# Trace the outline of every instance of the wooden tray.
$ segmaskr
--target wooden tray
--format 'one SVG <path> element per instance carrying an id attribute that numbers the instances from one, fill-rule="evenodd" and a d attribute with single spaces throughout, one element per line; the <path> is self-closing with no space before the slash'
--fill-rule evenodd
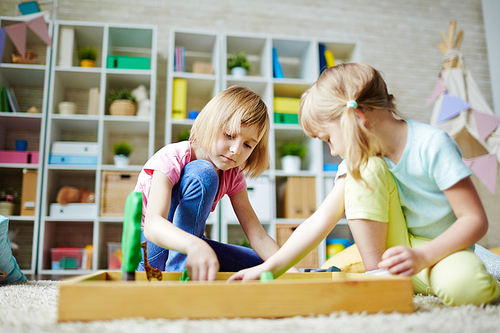
<path id="1" fill-rule="evenodd" d="M 207 318 L 233 318 L 237 317 L 270 318 L 327 314 L 337 311 L 378 313 L 379 312 L 392 312 L 409 313 L 413 311 L 413 289 L 411 279 L 397 276 L 379 277 L 348 273 L 288 273 L 271 282 L 250 281 L 245 283 L 224 281 L 233 273 L 219 273 L 216 281 L 210 283 L 204 282 L 179 282 L 182 273 L 163 273 L 163 281 L 147 281 L 144 272 L 136 272 L 136 281 L 121 281 L 121 273 L 103 271 L 67 280 L 60 285 L 58 321 L 74 321 L 107 320 L 134 317 L 175 319 L 184 318 L 196 319 Z"/>

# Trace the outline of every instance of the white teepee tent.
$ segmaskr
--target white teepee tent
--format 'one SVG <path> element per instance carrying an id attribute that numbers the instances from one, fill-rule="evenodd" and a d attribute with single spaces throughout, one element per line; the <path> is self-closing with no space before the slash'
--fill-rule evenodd
<path id="1" fill-rule="evenodd" d="M 445 131 L 458 142 L 465 161 L 474 173 L 477 178 L 484 186 L 475 183 L 490 220 L 490 230 L 495 236 L 489 236 L 487 241 L 490 246 L 500 246 L 500 219 L 499 194 L 495 194 L 500 177 L 496 177 L 499 171 L 498 164 L 500 160 L 500 118 L 496 117 L 488 104 L 483 97 L 470 72 L 466 69 L 465 64 L 460 48 L 463 36 L 463 30 L 458 31 L 455 39 L 456 21 L 451 21 L 449 26 L 448 35 L 441 34 L 444 41 L 438 45 L 444 57 L 443 67 L 440 73 L 438 82 L 427 105 L 434 103 L 430 124 Z"/>

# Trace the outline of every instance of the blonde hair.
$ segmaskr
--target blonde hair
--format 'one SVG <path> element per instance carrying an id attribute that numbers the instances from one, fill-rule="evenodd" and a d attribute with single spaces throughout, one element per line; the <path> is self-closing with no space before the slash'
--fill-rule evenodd
<path id="1" fill-rule="evenodd" d="M 397 118 L 401 118 L 394 102 L 394 96 L 388 93 L 386 84 L 380 73 L 368 64 L 358 63 L 345 63 L 326 69 L 319 78 L 301 97 L 299 120 L 304 132 L 313 138 L 329 123 L 336 121 L 340 122 L 341 129 L 346 149 L 346 158 L 350 174 L 356 179 L 361 180 L 360 168 L 367 163 L 369 157 L 383 154 L 383 150 L 375 136 L 367 129 L 356 115 L 354 107 L 347 105 L 349 101 L 356 101 L 357 109 L 367 112 L 377 112 L 377 110 L 388 110 Z"/>
<path id="2" fill-rule="evenodd" d="M 202 110 L 194 122 L 190 132 L 190 139 L 194 147 L 199 147 L 206 152 L 210 152 L 213 148 L 218 138 L 221 133 L 236 134 L 240 133 L 242 126 L 256 126 L 260 137 L 258 142 L 254 149 L 242 168 L 246 175 L 255 178 L 261 174 L 268 168 L 269 164 L 268 142 L 270 123 L 267 107 L 259 95 L 249 89 L 242 87 L 231 87 L 214 96 Z"/>

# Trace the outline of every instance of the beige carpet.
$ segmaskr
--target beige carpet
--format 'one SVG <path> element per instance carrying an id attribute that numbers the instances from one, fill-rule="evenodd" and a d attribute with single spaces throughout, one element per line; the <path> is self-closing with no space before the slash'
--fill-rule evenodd
<path id="1" fill-rule="evenodd" d="M 219 333 L 234 332 L 240 333 L 255 332 L 263 333 L 326 332 L 410 332 L 414 333 L 449 332 L 500 332 L 500 304 L 481 306 L 446 307 L 436 297 L 414 296 L 415 313 L 411 314 L 350 314 L 339 312 L 326 316 L 297 317 L 281 319 L 260 319 L 166 320 L 162 319 L 148 320 L 138 318 L 110 321 L 57 323 L 58 282 L 50 281 L 39 281 L 16 285 L 0 286 L 0 333 L 17 332 L 52 332 L 57 333 L 100 332 L 146 332 L 151 333 L 160 332 L 179 333 L 194 332 L 198 333 L 209 332 Z"/>

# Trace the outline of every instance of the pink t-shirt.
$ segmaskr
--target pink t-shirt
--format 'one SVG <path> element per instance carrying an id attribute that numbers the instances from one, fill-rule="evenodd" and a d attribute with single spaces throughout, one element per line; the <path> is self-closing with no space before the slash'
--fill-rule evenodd
<path id="1" fill-rule="evenodd" d="M 139 175 L 135 191 L 143 193 L 143 220 L 145 213 L 151 186 L 153 171 L 159 171 L 166 175 L 174 186 L 179 181 L 182 169 L 191 159 L 191 141 L 182 141 L 182 142 L 170 144 L 165 146 L 153 155 L 145 164 Z M 236 167 L 222 172 L 222 178 L 220 182 L 220 187 L 213 204 L 211 211 L 215 210 L 218 201 L 226 194 L 230 196 L 237 194 L 247 187 L 244 175 L 240 167 Z"/>

